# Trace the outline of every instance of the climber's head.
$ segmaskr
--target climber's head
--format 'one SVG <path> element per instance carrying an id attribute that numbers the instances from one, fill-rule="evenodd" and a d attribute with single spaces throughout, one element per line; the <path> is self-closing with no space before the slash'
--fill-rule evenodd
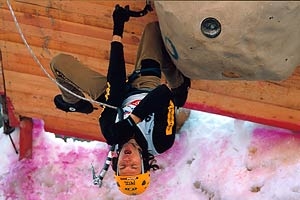
<path id="1" fill-rule="evenodd" d="M 116 172 L 115 177 L 119 190 L 125 194 L 130 195 L 137 195 L 142 193 L 146 190 L 150 183 L 150 170 L 148 162 L 148 159 L 143 159 L 141 147 L 138 145 L 134 139 L 131 139 L 121 147 L 117 158 L 113 162 L 113 168 Z M 144 162 L 146 162 L 147 169 L 146 170 Z"/>

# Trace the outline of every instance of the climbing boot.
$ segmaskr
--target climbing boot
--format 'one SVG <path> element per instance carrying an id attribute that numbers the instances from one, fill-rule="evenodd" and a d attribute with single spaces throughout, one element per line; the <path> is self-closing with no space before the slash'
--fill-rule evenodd
<path id="1" fill-rule="evenodd" d="M 81 99 L 76 103 L 72 104 L 64 101 L 62 97 L 62 95 L 56 95 L 54 99 L 54 102 L 57 108 L 66 112 L 76 112 L 88 114 L 92 112 L 93 112 L 94 109 L 92 104 L 89 102 Z"/>

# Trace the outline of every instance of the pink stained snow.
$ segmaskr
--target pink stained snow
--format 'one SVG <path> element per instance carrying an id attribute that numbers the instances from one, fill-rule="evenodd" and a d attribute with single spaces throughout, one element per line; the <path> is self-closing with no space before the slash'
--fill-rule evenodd
<path id="1" fill-rule="evenodd" d="M 300 200 L 300 135 L 291 131 L 196 111 L 192 111 L 190 116 L 177 135 L 176 141 L 172 149 L 157 157 L 157 162 L 160 166 L 159 170 L 151 173 L 151 183 L 147 191 L 141 195 L 129 197 L 120 193 L 113 179 L 113 172 L 110 168 L 105 177 L 102 188 L 94 186 L 92 182 L 91 163 L 93 164 L 98 173 L 102 167 L 109 147 L 104 143 L 95 141 L 91 142 L 74 141 L 71 137 L 65 142 L 59 138 L 55 138 L 54 134 L 45 132 L 43 121 L 34 119 L 33 146 L 33 158 L 19 161 L 7 135 L 0 134 L 1 161 L 0 166 L 0 200 L 17 200 L 84 200 L 107 199 L 121 200 L 125 199 L 160 200 L 175 200 L 179 199 L 200 200 L 275 200 Z M 19 132 L 17 129 L 12 135 L 14 141 L 18 147 Z"/>

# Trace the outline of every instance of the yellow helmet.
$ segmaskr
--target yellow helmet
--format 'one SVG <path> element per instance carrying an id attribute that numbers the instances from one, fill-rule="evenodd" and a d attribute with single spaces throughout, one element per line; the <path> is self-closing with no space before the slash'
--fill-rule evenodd
<path id="1" fill-rule="evenodd" d="M 117 183 L 119 190 L 123 193 L 127 195 L 138 195 L 142 193 L 146 190 L 150 183 L 150 171 L 148 171 L 146 172 L 138 175 L 130 176 L 121 176 L 115 175 L 115 179 Z"/>

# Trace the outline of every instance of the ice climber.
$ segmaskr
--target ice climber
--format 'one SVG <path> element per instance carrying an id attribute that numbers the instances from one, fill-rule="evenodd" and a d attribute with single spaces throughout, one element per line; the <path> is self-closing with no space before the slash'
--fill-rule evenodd
<path id="1" fill-rule="evenodd" d="M 184 76 L 175 66 L 172 62 L 167 52 L 163 43 L 158 22 L 153 22 L 146 25 L 140 42 L 137 54 L 137 59 L 134 72 L 127 76 L 126 71 L 122 40 L 124 28 L 124 24 L 129 21 L 130 17 L 126 9 L 117 5 L 113 12 L 113 33 L 110 52 L 110 56 L 107 77 L 91 69 L 83 64 L 74 57 L 66 54 L 59 54 L 52 59 L 50 66 L 57 81 L 66 88 L 75 93 L 83 97 L 85 92 L 94 100 L 114 106 L 121 109 L 115 109 L 108 107 L 104 107 L 99 119 L 100 129 L 106 140 L 107 144 L 116 146 L 117 155 L 112 160 L 112 167 L 115 172 L 115 179 L 120 191 L 128 195 L 135 195 L 143 193 L 150 184 L 150 170 L 159 168 L 155 160 L 155 156 L 164 152 L 171 148 L 175 140 L 176 124 L 176 109 L 184 105 L 188 95 L 188 90 L 191 84 L 190 79 Z M 80 99 L 61 88 L 61 94 L 55 96 L 54 101 L 57 108 L 67 112 L 91 113 L 94 109 L 92 104 L 88 101 Z M 167 85 L 161 82 L 161 70 L 167 81 Z"/>

